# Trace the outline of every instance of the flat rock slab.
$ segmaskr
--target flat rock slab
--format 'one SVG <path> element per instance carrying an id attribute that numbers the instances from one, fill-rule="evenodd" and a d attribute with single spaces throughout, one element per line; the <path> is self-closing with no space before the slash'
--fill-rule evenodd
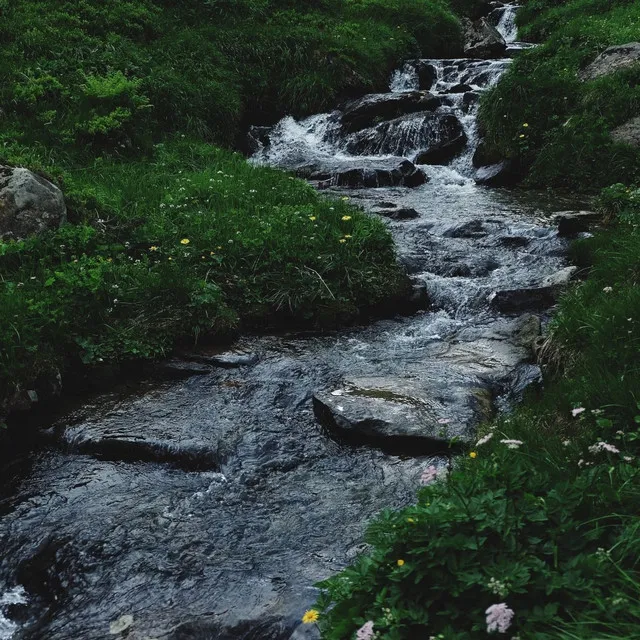
<path id="1" fill-rule="evenodd" d="M 615 129 L 610 133 L 614 141 L 628 145 L 636 149 L 640 148 L 640 117 L 635 117 Z"/>
<path id="2" fill-rule="evenodd" d="M 559 236 L 570 236 L 582 232 L 586 232 L 594 224 L 602 221 L 602 215 L 596 212 L 583 210 L 581 211 L 564 211 L 556 213 L 552 218 L 552 222 L 557 225 Z"/>
<path id="3" fill-rule="evenodd" d="M 348 441 L 410 451 L 414 448 L 426 450 L 446 447 L 454 440 L 461 442 L 469 442 L 474 432 L 467 421 L 448 422 L 446 406 L 442 394 L 426 387 L 423 381 L 410 379 L 377 377 L 346 379 L 343 386 L 330 392 L 314 393 L 313 401 L 316 417 L 331 432 Z M 467 395 L 471 405 L 475 397 L 479 405 L 479 399 L 487 395 L 487 389 L 465 388 L 464 382 L 457 391 Z M 475 413 L 470 405 L 470 414 Z"/>

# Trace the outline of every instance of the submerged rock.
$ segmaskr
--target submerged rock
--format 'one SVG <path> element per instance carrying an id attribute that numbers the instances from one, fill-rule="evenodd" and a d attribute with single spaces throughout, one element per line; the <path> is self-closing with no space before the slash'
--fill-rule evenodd
<path id="1" fill-rule="evenodd" d="M 609 47 L 602 53 L 591 63 L 578 74 L 579 78 L 584 81 L 592 80 L 602 76 L 608 75 L 640 63 L 640 42 L 632 42 L 626 44 L 613 46 Z"/>
<path id="2" fill-rule="evenodd" d="M 16 240 L 23 239 L 29 236 L 60 227 L 67 220 L 67 212 L 63 194 L 59 188 L 49 181 L 37 175 L 25 168 L 14 168 L 0 165 L 0 240 L 12 239 Z"/>

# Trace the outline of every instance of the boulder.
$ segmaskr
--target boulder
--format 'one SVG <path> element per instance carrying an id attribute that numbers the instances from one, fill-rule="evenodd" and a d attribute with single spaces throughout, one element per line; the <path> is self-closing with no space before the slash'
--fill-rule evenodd
<path id="1" fill-rule="evenodd" d="M 504 161 L 477 169 L 475 176 L 475 180 L 477 184 L 493 187 L 508 186 L 515 184 L 518 180 L 518 175 L 514 168 L 513 162 L 506 160 Z"/>
<path id="2" fill-rule="evenodd" d="M 555 214 L 552 218 L 552 222 L 558 226 L 558 234 L 561 236 L 570 236 L 582 232 L 588 231 L 592 224 L 599 222 L 602 218 L 601 214 L 591 211 L 563 211 Z"/>
<path id="3" fill-rule="evenodd" d="M 406 114 L 425 111 L 433 111 L 441 105 L 441 99 L 425 91 L 413 91 L 409 92 L 378 94 L 371 94 L 359 99 L 348 102 L 342 108 L 341 122 L 345 133 L 352 133 L 376 125 L 381 121 L 394 119 Z"/>
<path id="4" fill-rule="evenodd" d="M 484 17 L 472 22 L 468 19 L 463 21 L 464 29 L 464 55 L 471 58 L 482 58 L 487 59 L 499 57 L 503 55 L 507 48 L 506 42 L 502 36 L 495 27 L 490 24 Z"/>
<path id="5" fill-rule="evenodd" d="M 464 132 L 462 125 L 456 116 L 450 113 L 442 113 L 424 112 L 406 115 L 351 134 L 348 139 L 346 149 L 350 154 L 370 156 L 388 155 L 399 156 L 408 156 L 419 150 L 426 152 L 433 148 L 438 148 L 459 138 Z"/>
<path id="6" fill-rule="evenodd" d="M 270 142 L 269 135 L 274 127 L 264 126 L 251 126 L 248 131 L 246 143 L 248 152 L 253 155 L 263 148 L 268 146 Z"/>
<path id="7" fill-rule="evenodd" d="M 488 147 L 488 145 L 482 140 L 478 145 L 473 155 L 472 162 L 475 168 L 485 167 L 498 164 L 503 160 L 500 154 Z"/>
<path id="8" fill-rule="evenodd" d="M 495 291 L 489 297 L 491 307 L 498 311 L 505 313 L 521 313 L 527 311 L 537 311 L 541 312 L 547 310 L 556 303 L 562 288 L 555 285 L 548 285 L 546 286 Z"/>
<path id="9" fill-rule="evenodd" d="M 37 175 L 25 168 L 14 168 L 0 165 L 0 240 L 23 239 L 31 235 L 58 228 L 67 220 L 67 211 L 63 195 L 59 188 L 47 180 Z"/>
<path id="10" fill-rule="evenodd" d="M 400 186 L 411 187 L 416 187 L 426 183 L 428 179 L 424 173 L 407 160 L 392 169 L 376 168 L 356 168 L 339 171 L 333 174 L 329 180 L 318 185 L 321 189 L 332 186 L 359 188 L 374 188 Z"/>
<path id="11" fill-rule="evenodd" d="M 614 141 L 634 147 L 636 149 L 640 149 L 640 117 L 636 117 L 616 128 L 610 133 Z"/>
<path id="12" fill-rule="evenodd" d="M 437 81 L 438 75 L 436 67 L 426 60 L 416 60 L 413 64 L 418 77 L 419 89 L 425 91 L 430 91 Z"/>
<path id="13" fill-rule="evenodd" d="M 472 86 L 464 83 L 459 83 L 449 88 L 445 93 L 453 94 L 466 93 L 472 91 Z"/>
<path id="14" fill-rule="evenodd" d="M 416 164 L 435 165 L 442 165 L 447 164 L 465 148 L 467 143 L 467 135 L 462 131 L 459 135 L 451 139 L 434 144 L 429 150 L 422 153 L 416 159 Z"/>
<path id="15" fill-rule="evenodd" d="M 609 47 L 584 69 L 579 72 L 578 77 L 583 81 L 587 81 L 595 79 L 599 77 L 611 74 L 634 65 L 640 63 L 640 42 L 632 42 L 626 44 L 613 46 Z"/>

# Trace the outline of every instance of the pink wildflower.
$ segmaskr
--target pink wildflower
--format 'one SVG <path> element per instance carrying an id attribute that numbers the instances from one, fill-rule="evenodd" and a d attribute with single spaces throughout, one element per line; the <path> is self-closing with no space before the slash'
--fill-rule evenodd
<path id="1" fill-rule="evenodd" d="M 588 448 L 590 453 L 597 454 L 605 451 L 607 452 L 616 454 L 621 452 L 613 445 L 609 444 L 605 442 L 600 441 L 593 445 Z"/>
<path id="2" fill-rule="evenodd" d="M 438 473 L 438 469 L 433 465 L 429 465 L 424 471 L 421 476 L 420 481 L 420 485 L 426 486 L 431 484 L 437 479 Z"/>
<path id="3" fill-rule="evenodd" d="M 579 415 L 585 411 L 585 408 L 581 407 L 577 407 L 579 408 L 576 408 L 571 411 L 573 417 L 575 417 Z"/>
<path id="4" fill-rule="evenodd" d="M 357 640 L 372 640 L 374 633 L 374 628 L 373 630 L 374 625 L 373 621 L 368 621 L 356 632 L 356 636 Z"/>
<path id="5" fill-rule="evenodd" d="M 491 605 L 486 611 L 486 616 L 487 632 L 491 633 L 496 631 L 504 634 L 511 625 L 514 615 L 514 611 L 509 608 L 505 603 Z"/>

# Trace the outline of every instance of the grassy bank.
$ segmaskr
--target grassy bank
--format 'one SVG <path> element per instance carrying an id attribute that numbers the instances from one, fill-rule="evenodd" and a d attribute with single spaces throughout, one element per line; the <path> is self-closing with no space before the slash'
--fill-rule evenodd
<path id="1" fill-rule="evenodd" d="M 553 0 L 529 0 L 518 14 L 519 36 L 541 45 L 519 56 L 497 87 L 487 95 L 482 105 L 481 118 L 490 146 L 506 157 L 519 158 L 526 171 L 527 181 L 533 185 L 596 190 L 616 182 L 634 183 L 640 171 L 640 152 L 632 147 L 614 142 L 610 135 L 612 130 L 638 114 L 640 102 L 640 65 L 586 82 L 579 80 L 578 71 L 586 66 L 607 47 L 640 40 L 640 4 L 626 0 L 572 0 L 560 3 Z"/>
<path id="2" fill-rule="evenodd" d="M 0 290 L 0 395 L 8 396 L 16 385 L 22 386 L 41 375 L 79 363 L 117 362 L 165 355 L 179 338 L 189 341 L 226 335 L 232 330 L 289 326 L 326 326 L 355 319 L 361 309 L 371 308 L 403 290 L 405 279 L 395 260 L 392 240 L 382 223 L 366 216 L 344 200 L 333 201 L 322 198 L 309 185 L 278 171 L 250 166 L 241 156 L 206 145 L 181 141 L 158 144 L 152 157 L 139 161 L 96 160 L 90 167 L 65 171 L 64 178 L 72 222 L 54 233 L 23 241 L 0 244 L 0 270 L 3 280 Z"/>
<path id="3" fill-rule="evenodd" d="M 395 261 L 391 239 L 381 224 L 368 219 L 346 202 L 323 200 L 305 184 L 275 171 L 251 167 L 239 156 L 211 145 L 233 147 L 250 122 L 271 123 L 286 113 L 301 116 L 333 105 L 342 97 L 385 87 L 392 68 L 401 60 L 416 55 L 454 55 L 461 46 L 460 24 L 445 0 L 318 0 L 302 3 L 285 0 L 188 0 L 179 3 L 151 0 L 94 3 L 82 0 L 0 0 L 3 19 L 0 24 L 0 163 L 38 170 L 63 187 L 71 222 L 59 231 L 18 242 L 0 242 L 0 414 L 5 400 L 42 377 L 77 364 L 113 363 L 165 355 L 176 342 L 224 336 L 237 329 L 331 325 L 352 320 L 407 287 Z"/>

